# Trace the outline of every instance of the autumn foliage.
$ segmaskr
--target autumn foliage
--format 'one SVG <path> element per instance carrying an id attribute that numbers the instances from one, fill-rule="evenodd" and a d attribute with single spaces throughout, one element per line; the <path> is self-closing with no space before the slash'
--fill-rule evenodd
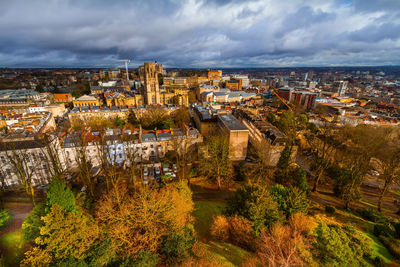
<path id="1" fill-rule="evenodd" d="M 102 225 L 113 244 L 119 254 L 135 255 L 141 251 L 156 252 L 160 247 L 162 237 L 171 232 L 182 232 L 186 224 L 191 221 L 191 213 L 193 209 L 193 204 L 190 191 L 185 184 L 180 184 L 176 185 L 170 185 L 159 190 L 153 190 L 144 188 L 132 193 L 123 189 L 118 193 L 122 196 L 118 202 L 112 193 L 105 196 L 98 204 L 98 209 L 96 213 L 96 218 L 100 225 Z"/>

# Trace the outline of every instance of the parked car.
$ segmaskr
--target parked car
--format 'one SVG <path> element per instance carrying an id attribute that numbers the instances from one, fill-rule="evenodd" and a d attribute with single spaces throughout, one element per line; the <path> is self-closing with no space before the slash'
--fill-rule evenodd
<path id="1" fill-rule="evenodd" d="M 143 170 L 143 175 L 146 176 L 149 174 L 147 167 L 146 166 Z"/>
<path id="2" fill-rule="evenodd" d="M 160 169 L 161 168 L 157 167 L 155 169 L 155 173 L 156 175 L 160 175 L 161 174 Z"/>

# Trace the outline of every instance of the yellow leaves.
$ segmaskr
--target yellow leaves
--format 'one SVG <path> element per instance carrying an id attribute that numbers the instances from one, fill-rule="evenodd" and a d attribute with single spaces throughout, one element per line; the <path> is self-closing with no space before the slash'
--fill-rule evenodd
<path id="1" fill-rule="evenodd" d="M 191 199 L 191 194 L 186 185 L 179 185 L 177 189 L 174 185 L 170 185 L 158 190 L 152 190 L 147 188 L 143 188 L 131 194 L 128 193 L 126 189 L 120 189 L 119 193 L 120 197 L 120 201 L 117 200 L 112 192 L 104 197 L 102 201 L 99 203 L 96 215 L 98 222 L 103 225 L 114 245 L 120 253 L 135 254 L 142 250 L 156 252 L 160 244 L 162 236 L 171 231 L 181 231 L 183 228 L 191 219 L 190 214 L 193 209 L 193 203 Z"/>
<path id="2" fill-rule="evenodd" d="M 35 247 L 31 250 L 26 252 L 25 255 L 25 259 L 21 262 L 21 266 L 36 266 L 38 267 L 47 266 L 52 262 L 52 258 L 50 253 L 46 250 L 44 250 L 38 247 Z"/>
<path id="3" fill-rule="evenodd" d="M 45 258 L 47 261 L 51 254 L 56 259 L 64 259 L 71 256 L 77 259 L 82 259 L 86 257 L 86 253 L 97 241 L 100 235 L 100 231 L 97 225 L 91 217 L 85 215 L 80 212 L 67 212 L 55 203 L 51 209 L 50 213 L 43 217 L 44 226 L 40 228 L 40 232 L 41 236 L 35 239 L 36 244 L 40 245 L 45 248 L 41 249 L 36 248 L 26 253 L 26 261 L 33 262 L 31 263 L 40 261 L 39 257 Z"/>

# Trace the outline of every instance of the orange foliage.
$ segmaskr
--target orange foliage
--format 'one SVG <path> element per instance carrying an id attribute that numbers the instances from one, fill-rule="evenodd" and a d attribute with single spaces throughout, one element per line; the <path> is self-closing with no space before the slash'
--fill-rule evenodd
<path id="1" fill-rule="evenodd" d="M 299 255 L 298 248 L 303 246 L 303 241 L 301 236 L 299 232 L 293 231 L 287 226 L 281 224 L 277 224 L 272 227 L 269 233 L 265 231 L 262 232 L 260 240 L 258 246 L 257 252 L 260 258 L 264 265 L 271 266 L 303 266 L 304 262 Z"/>
<path id="2" fill-rule="evenodd" d="M 217 240 L 224 242 L 228 241 L 229 237 L 229 224 L 228 220 L 225 216 L 221 215 L 218 215 L 213 218 L 214 220 L 210 230 L 212 236 Z"/>
<path id="3" fill-rule="evenodd" d="M 292 230 L 300 233 L 304 236 L 308 236 L 312 235 L 313 232 L 317 225 L 317 224 L 313 218 L 304 214 L 305 213 L 295 213 L 289 220 L 289 225 Z"/>
<path id="4" fill-rule="evenodd" d="M 120 199 L 119 202 L 112 192 L 104 197 L 98 204 L 98 208 L 96 215 L 99 224 L 104 226 L 115 247 L 119 253 L 134 255 L 141 251 L 157 252 L 161 241 L 162 236 L 170 232 L 180 232 L 191 219 L 190 213 L 193 211 L 193 203 L 191 199 L 191 194 L 186 184 L 179 184 L 177 185 L 170 185 L 159 190 L 153 190 L 146 188 L 141 189 L 130 195 L 125 188 L 119 190 Z"/>
<path id="5" fill-rule="evenodd" d="M 222 215 L 214 217 L 214 221 L 212 225 L 210 230 L 213 237 L 218 240 L 225 242 L 229 241 L 233 244 L 249 249 L 253 247 L 253 243 L 254 239 L 252 226 L 250 221 L 244 218 L 238 216 L 230 217 L 226 217 Z"/>

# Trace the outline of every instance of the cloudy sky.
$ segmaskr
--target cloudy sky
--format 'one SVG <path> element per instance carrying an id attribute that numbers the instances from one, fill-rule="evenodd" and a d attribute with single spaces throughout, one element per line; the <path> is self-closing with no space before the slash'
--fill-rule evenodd
<path id="1" fill-rule="evenodd" d="M 138 1 L 100 0 L 0 0 L 0 67 L 92 67 L 119 66 L 118 59 L 132 59 L 131 68 L 144 61 L 156 60 L 169 67 L 260 67 L 372 65 L 400 65 L 400 0 L 263 0 L 257 1 L 231 0 L 144 0 Z"/>

